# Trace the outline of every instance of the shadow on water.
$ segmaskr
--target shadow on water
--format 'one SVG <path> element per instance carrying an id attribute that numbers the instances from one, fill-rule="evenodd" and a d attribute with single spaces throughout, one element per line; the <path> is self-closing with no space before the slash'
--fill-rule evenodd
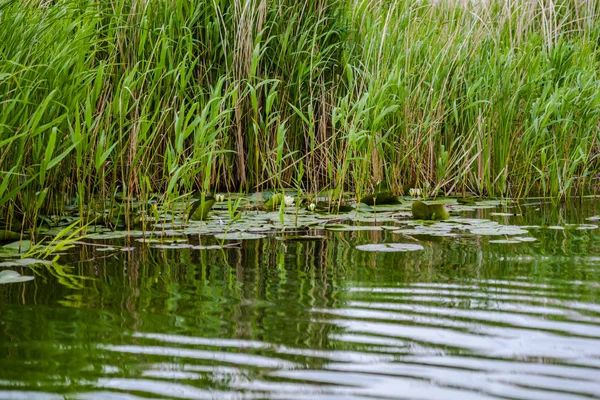
<path id="1" fill-rule="evenodd" d="M 493 398 L 529 399 L 600 398 L 600 230 L 584 219 L 598 213 L 592 202 L 569 209 L 534 204 L 524 206 L 524 216 L 489 216 L 489 210 L 480 210 L 469 217 L 489 218 L 504 224 L 524 225 L 536 242 L 490 244 L 488 236 L 406 237 L 388 231 L 322 232 L 328 240 L 285 242 L 272 238 L 244 241 L 240 247 L 218 250 L 154 249 L 136 242 L 110 242 L 135 247 L 131 252 L 103 252 L 87 245 L 60 260 L 67 268 L 53 266 L 35 267 L 35 281 L 0 286 L 0 399 L 24 399 L 253 398 L 303 399 L 444 398 L 478 399 Z M 356 250 L 358 244 L 416 240 L 425 247 L 418 253 L 375 253 Z"/>

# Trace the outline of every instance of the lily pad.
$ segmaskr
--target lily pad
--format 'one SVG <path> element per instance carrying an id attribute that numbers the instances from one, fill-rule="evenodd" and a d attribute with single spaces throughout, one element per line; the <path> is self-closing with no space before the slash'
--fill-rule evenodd
<path id="1" fill-rule="evenodd" d="M 152 244 L 171 244 L 184 243 L 188 241 L 188 240 L 189 239 L 185 238 L 165 237 L 163 238 L 144 238 L 136 239 L 137 242 L 140 242 Z"/>
<path id="2" fill-rule="evenodd" d="M 385 192 L 380 192 L 368 195 L 361 199 L 361 203 L 363 203 L 371 206 L 375 205 L 394 204 L 399 204 L 398 196 L 394 195 L 390 190 Z"/>
<path id="3" fill-rule="evenodd" d="M 235 248 L 240 246 L 240 243 L 228 243 L 230 244 L 218 245 L 200 245 L 192 246 L 191 249 L 198 250 L 215 250 L 227 248 Z"/>
<path id="4" fill-rule="evenodd" d="M 423 220 L 445 220 L 449 218 L 449 215 L 443 204 L 431 204 L 429 205 L 415 199 L 412 204 L 412 210 L 413 218 Z"/>
<path id="5" fill-rule="evenodd" d="M 515 240 L 519 240 L 521 242 L 532 242 L 537 241 L 537 239 L 533 237 L 516 237 Z"/>
<path id="6" fill-rule="evenodd" d="M 16 232 L 5 230 L 1 231 L 0 232 L 0 241 L 17 241 L 21 239 L 21 234 Z"/>
<path id="7" fill-rule="evenodd" d="M 518 216 L 522 216 L 522 214 L 515 213 L 503 212 L 491 212 L 490 215 L 493 216 L 514 216 L 512 217 Z"/>
<path id="8" fill-rule="evenodd" d="M 393 234 L 401 234 L 410 236 L 419 235 L 423 235 L 445 237 L 454 237 L 458 234 L 451 232 L 453 227 L 449 224 L 439 225 L 433 225 L 429 226 L 423 225 L 407 229 L 397 229 L 392 231 Z"/>
<path id="9" fill-rule="evenodd" d="M 29 281 L 34 279 L 34 276 L 26 276 L 22 275 L 15 271 L 10 270 L 6 270 L 4 271 L 0 271 L 0 284 L 16 283 L 21 282 Z"/>
<path id="10" fill-rule="evenodd" d="M 47 260 L 43 260 L 28 258 L 22 258 L 24 259 L 11 260 L 0 263 L 0 267 L 21 267 L 34 265 L 39 264 L 43 264 L 48 265 L 52 264 L 52 262 Z"/>
<path id="11" fill-rule="evenodd" d="M 419 244 L 409 243 L 381 243 L 377 244 L 370 244 L 360 245 L 355 248 L 362 251 L 375 252 L 407 252 L 424 250 L 423 246 Z"/>
<path id="12" fill-rule="evenodd" d="M 355 225 L 333 224 L 327 224 L 323 226 L 326 230 L 333 231 L 382 231 L 382 226 L 364 225 Z"/>
<path id="13" fill-rule="evenodd" d="M 528 234 L 528 231 L 522 229 L 518 226 L 504 225 L 499 225 L 495 226 L 491 226 L 477 227 L 469 230 L 472 234 L 476 235 L 485 236 L 504 236 L 521 235 Z"/>
<path id="14" fill-rule="evenodd" d="M 576 227 L 577 230 L 586 230 L 597 229 L 598 227 L 598 225 L 588 224 L 581 224 Z"/>
<path id="15" fill-rule="evenodd" d="M 215 198 L 211 196 L 207 196 L 203 199 L 201 198 L 192 204 L 188 213 L 191 220 L 202 221 L 207 220 L 208 214 L 211 210 L 215 202 Z"/>
<path id="16" fill-rule="evenodd" d="M 150 232 L 136 231 L 109 231 L 111 232 L 98 233 L 86 235 L 86 239 L 97 240 L 103 240 L 120 239 L 128 237 L 143 237 L 147 234 L 150 234 Z"/>
<path id="17" fill-rule="evenodd" d="M 1 247 L 5 248 L 4 249 L 10 250 L 19 251 L 23 253 L 28 251 L 30 249 L 31 245 L 31 241 L 29 240 L 21 240 L 23 241 L 18 241 L 10 243 Z"/>
<path id="18" fill-rule="evenodd" d="M 242 232 L 233 232 L 231 233 L 227 233 L 217 234 L 213 236 L 219 240 L 250 240 L 263 239 L 267 235 Z"/>
<path id="19" fill-rule="evenodd" d="M 271 210 L 277 209 L 283 200 L 284 200 L 285 196 L 283 193 L 275 193 L 271 198 L 266 201 L 264 205 L 266 209 Z"/>
<path id="20" fill-rule="evenodd" d="M 106 247 L 100 247 L 95 250 L 95 251 L 100 252 L 116 251 L 117 249 L 117 248 L 110 246 Z"/>
<path id="21" fill-rule="evenodd" d="M 193 245 L 186 243 L 171 243 L 167 244 L 154 244 L 150 245 L 151 248 L 162 249 L 180 249 L 191 248 L 194 246 Z"/>

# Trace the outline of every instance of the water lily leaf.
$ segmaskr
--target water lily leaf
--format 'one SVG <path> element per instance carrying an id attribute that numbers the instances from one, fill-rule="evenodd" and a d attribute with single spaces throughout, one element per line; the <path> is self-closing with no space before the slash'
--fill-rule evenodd
<path id="1" fill-rule="evenodd" d="M 491 212 L 490 215 L 493 216 L 522 216 L 522 214 L 515 213 L 501 212 Z"/>
<path id="2" fill-rule="evenodd" d="M 354 218 L 354 222 L 374 223 L 389 222 L 393 222 L 396 220 L 389 214 L 383 214 L 383 212 L 380 216 L 380 214 L 374 214 L 371 216 L 362 216 Z"/>
<path id="3" fill-rule="evenodd" d="M 361 203 L 363 203 L 371 206 L 375 205 L 398 204 L 400 203 L 398 196 L 394 195 L 391 191 L 386 191 L 384 192 L 380 192 L 371 194 L 366 196 L 361 199 Z"/>
<path id="4" fill-rule="evenodd" d="M 458 234 L 451 232 L 452 227 L 448 228 L 444 227 L 428 226 L 416 226 L 411 229 L 399 229 L 391 231 L 394 234 L 401 234 L 411 236 L 419 235 L 423 236 L 428 235 L 426 236 L 449 237 L 454 237 Z"/>
<path id="5" fill-rule="evenodd" d="M 518 226 L 502 225 L 498 225 L 499 226 L 477 227 L 469 230 L 472 234 L 476 235 L 485 236 L 498 236 L 521 235 L 528 234 L 528 231 L 522 229 Z"/>
<path id="6" fill-rule="evenodd" d="M 432 204 L 428 205 L 418 200 L 412 201 L 412 210 L 413 218 L 417 219 L 426 220 L 445 220 L 449 218 L 449 215 L 443 204 Z"/>
<path id="7" fill-rule="evenodd" d="M 101 252 L 112 251 L 116 251 L 117 249 L 117 248 L 110 246 L 106 247 L 102 247 L 96 248 L 96 250 L 94 251 Z"/>
<path id="8" fill-rule="evenodd" d="M 200 245 L 192 246 L 191 249 L 200 250 L 214 250 L 228 248 L 235 248 L 240 247 L 240 243 L 227 243 L 229 244 L 219 245 Z"/>
<path id="9" fill-rule="evenodd" d="M 152 244 L 148 247 L 159 249 L 180 249 L 191 248 L 194 246 L 193 245 L 186 243 L 169 243 L 167 244 Z"/>
<path id="10" fill-rule="evenodd" d="M 576 227 L 577 230 L 586 230 L 597 229 L 598 227 L 598 225 L 588 224 L 581 224 Z"/>
<path id="11" fill-rule="evenodd" d="M 381 243 L 379 244 L 370 244 L 360 245 L 355 248 L 362 251 L 377 252 L 405 252 L 425 250 L 423 246 L 419 244 L 409 243 Z"/>
<path id="12" fill-rule="evenodd" d="M 278 194 L 274 194 L 271 198 L 266 201 L 264 205 L 266 209 L 271 210 L 273 210 L 277 208 L 281 203 L 284 200 L 285 196 L 283 193 L 276 193 Z"/>
<path id="13" fill-rule="evenodd" d="M 86 239 L 98 240 L 102 240 L 119 239 L 129 237 L 143 237 L 147 234 L 150 234 L 150 232 L 136 231 L 113 231 L 115 232 L 109 231 L 111 232 L 104 232 L 86 235 Z"/>
<path id="14" fill-rule="evenodd" d="M 586 220 L 591 221 L 600 221 L 600 216 L 598 215 L 597 215 L 590 217 L 586 218 Z"/>
<path id="15" fill-rule="evenodd" d="M 188 238 L 174 237 L 160 237 L 158 238 L 142 238 L 136 239 L 137 242 L 141 242 L 151 244 L 170 244 L 183 243 L 188 242 Z"/>
<path id="16" fill-rule="evenodd" d="M 465 205 L 475 205 L 476 203 L 476 199 L 474 198 L 457 198 L 456 200 L 458 204 Z"/>
<path id="17" fill-rule="evenodd" d="M 5 231 L 0 231 L 0 241 L 17 241 L 21 239 L 21 234 L 16 232 L 4 230 Z"/>
<path id="18" fill-rule="evenodd" d="M 522 241 L 515 239 L 498 239 L 494 240 L 489 240 L 489 243 L 502 244 L 511 244 L 522 243 Z"/>
<path id="19" fill-rule="evenodd" d="M 201 198 L 192 204 L 188 213 L 190 219 L 197 221 L 203 221 L 207 219 L 208 215 L 212 208 L 215 202 L 215 198 L 211 196 L 207 196 L 203 199 Z"/>
<path id="20" fill-rule="evenodd" d="M 360 225 L 355 225 L 333 224 L 327 224 L 323 226 L 326 230 L 333 231 L 382 231 L 382 226 Z"/>
<path id="21" fill-rule="evenodd" d="M 230 232 L 232 233 L 227 233 L 217 234 L 213 236 L 219 240 L 250 240 L 263 239 L 267 235 L 242 232 Z"/>
<path id="22" fill-rule="evenodd" d="M 516 237 L 513 239 L 518 240 L 521 242 L 532 242 L 537 241 L 537 239 L 533 237 Z"/>
<path id="23" fill-rule="evenodd" d="M 6 270 L 4 271 L 0 271 L 0 284 L 4 284 L 22 282 L 29 281 L 34 279 L 34 276 L 24 276 L 15 271 L 10 270 Z"/>
<path id="24" fill-rule="evenodd" d="M 21 251 L 19 252 L 24 253 L 26 252 L 30 249 L 31 245 L 31 241 L 29 240 L 25 240 L 21 241 L 18 241 L 2 246 L 4 249 L 11 250 L 16 252 Z"/>
<path id="25" fill-rule="evenodd" d="M 21 267 L 34 265 L 39 264 L 43 264 L 50 265 L 53 263 L 50 261 L 46 260 L 42 260 L 30 258 L 22 258 L 24 259 L 11 260 L 0 263 L 0 267 Z"/>

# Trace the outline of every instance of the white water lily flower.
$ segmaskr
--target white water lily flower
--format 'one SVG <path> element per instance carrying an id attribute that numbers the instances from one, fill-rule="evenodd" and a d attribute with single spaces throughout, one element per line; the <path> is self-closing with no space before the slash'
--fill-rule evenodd
<path id="1" fill-rule="evenodd" d="M 413 197 L 417 197 L 421 196 L 421 189 L 417 188 L 411 188 L 409 191 L 409 195 Z"/>
<path id="2" fill-rule="evenodd" d="M 215 200 L 218 202 L 223 202 L 225 199 L 225 195 L 223 194 L 215 194 Z"/>
<path id="3" fill-rule="evenodd" d="M 290 196 L 285 196 L 284 198 L 284 202 L 286 206 L 290 206 L 294 205 L 294 198 Z"/>
<path id="4" fill-rule="evenodd" d="M 310 211 L 314 211 L 316 208 L 316 204 L 312 202 L 311 202 L 308 207 L 308 208 Z"/>

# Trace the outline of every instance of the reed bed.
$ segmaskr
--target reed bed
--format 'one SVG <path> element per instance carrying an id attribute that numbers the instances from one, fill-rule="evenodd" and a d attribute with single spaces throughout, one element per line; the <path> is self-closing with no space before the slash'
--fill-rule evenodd
<path id="1" fill-rule="evenodd" d="M 78 206 L 82 216 L 94 209 L 94 202 L 123 194 L 126 215 L 135 198 L 142 205 L 155 195 L 163 205 L 190 191 L 251 191 L 292 186 L 312 194 L 327 188 L 366 194 L 382 179 L 398 194 L 407 186 L 423 188 L 428 194 L 469 192 L 483 195 L 522 197 L 534 194 L 559 198 L 586 193 L 596 186 L 599 172 L 600 80 L 600 2 L 579 0 L 494 0 L 469 2 L 394 0 L 121 0 L 0 0 L 0 211 L 6 225 L 34 226 L 40 215 L 60 214 L 67 204 Z"/>

